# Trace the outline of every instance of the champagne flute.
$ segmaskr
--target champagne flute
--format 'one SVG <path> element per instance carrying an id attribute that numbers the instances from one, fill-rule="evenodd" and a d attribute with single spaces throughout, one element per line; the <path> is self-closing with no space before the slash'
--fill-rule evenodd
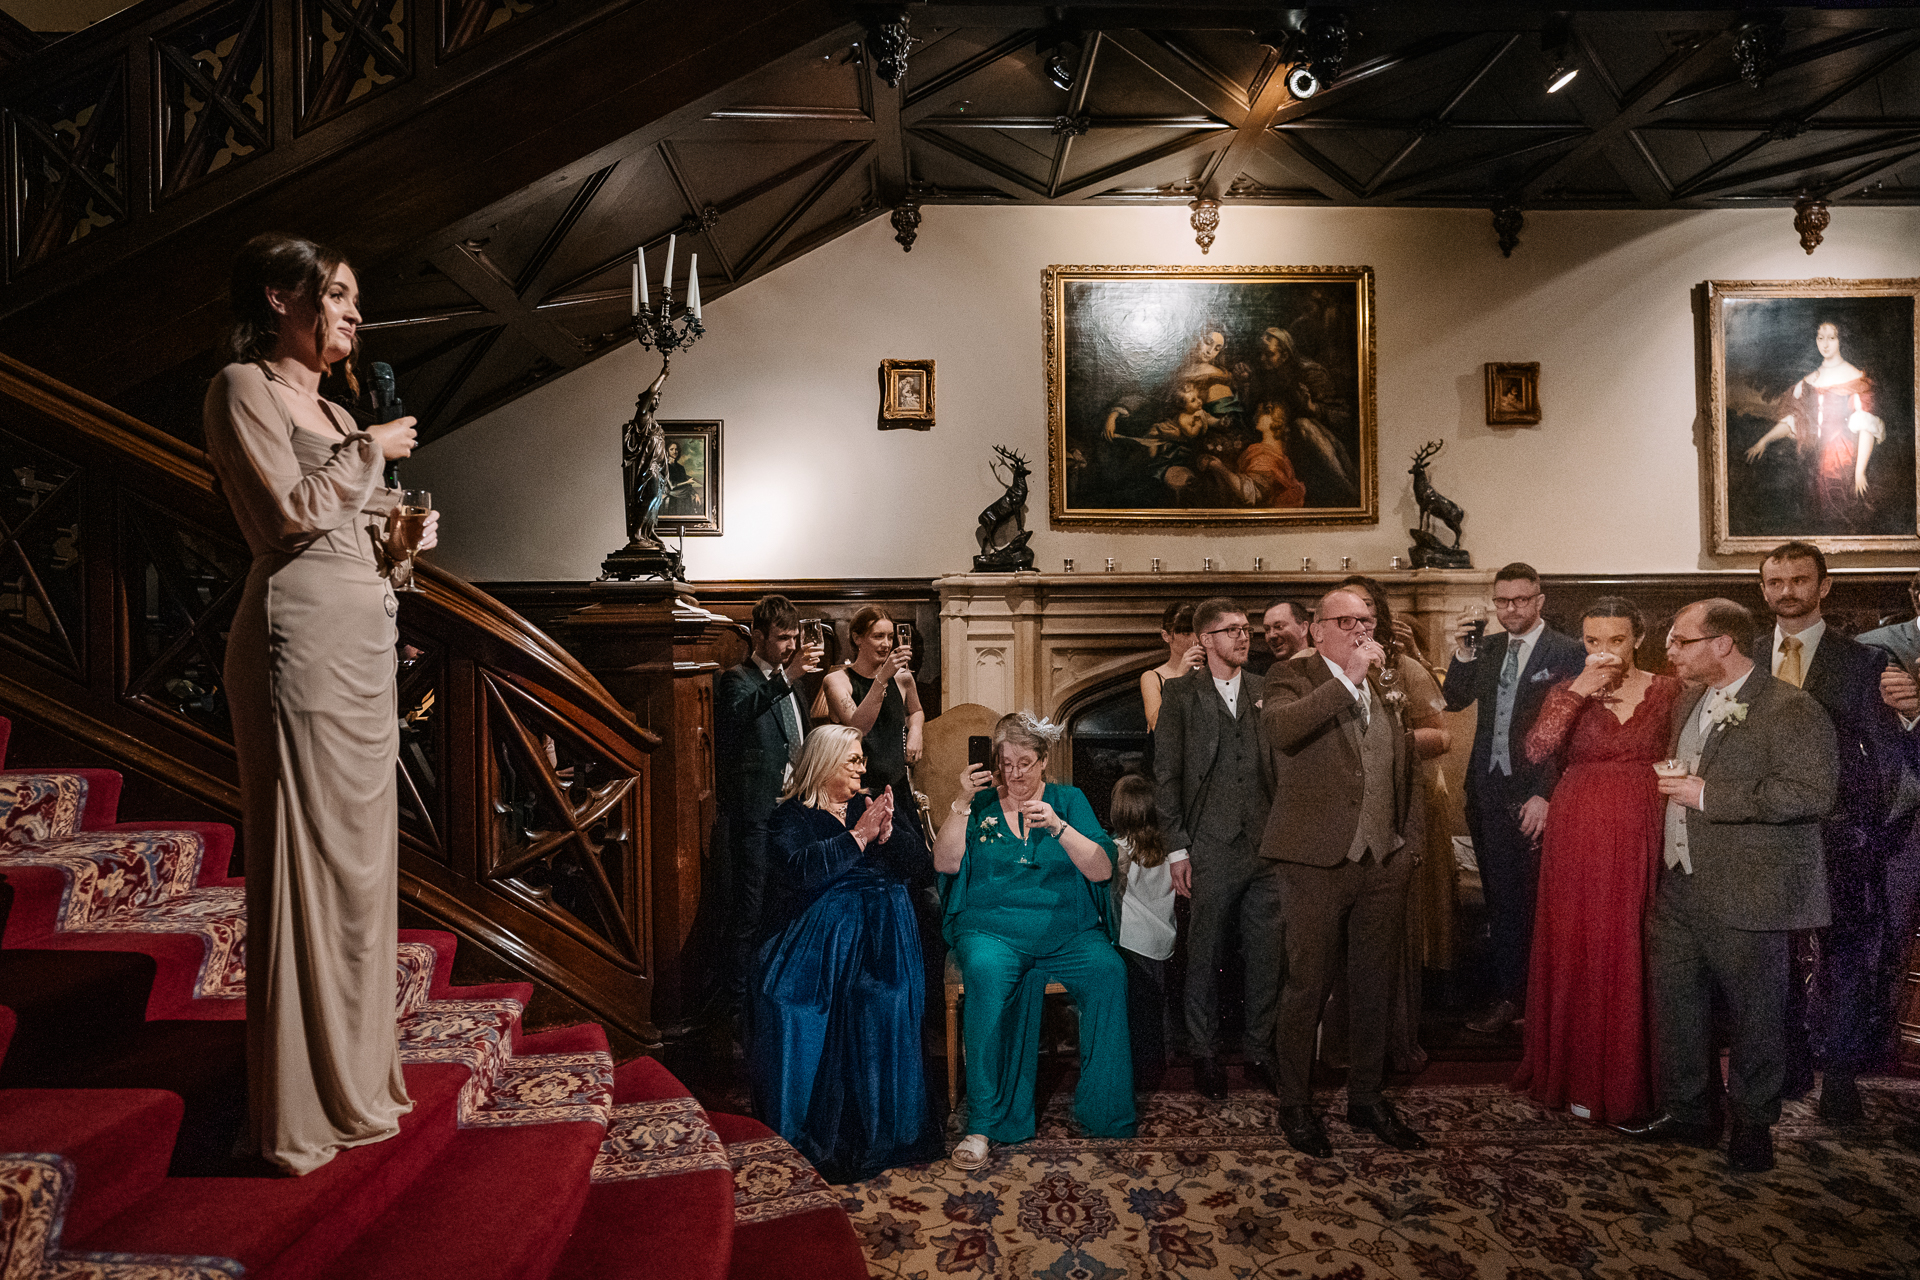
<path id="1" fill-rule="evenodd" d="M 403 548 L 408 558 L 416 555 L 423 536 L 427 517 L 434 508 L 431 491 L 416 489 L 402 489 L 399 506 L 394 511 L 393 526 L 394 541 Z M 423 591 L 414 577 L 409 576 L 407 582 L 396 590 L 415 593 Z"/>

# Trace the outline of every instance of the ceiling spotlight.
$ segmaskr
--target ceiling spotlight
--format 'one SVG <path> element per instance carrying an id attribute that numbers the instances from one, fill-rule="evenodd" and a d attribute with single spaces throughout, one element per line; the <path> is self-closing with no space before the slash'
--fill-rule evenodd
<path id="1" fill-rule="evenodd" d="M 1321 82 L 1307 63 L 1299 63 L 1292 67 L 1287 74 L 1285 84 L 1288 91 L 1294 99 L 1303 101 L 1316 95 L 1321 87 Z"/>
<path id="2" fill-rule="evenodd" d="M 1045 64 L 1045 74 L 1054 87 L 1064 92 L 1069 92 L 1073 89 L 1075 81 L 1075 69 L 1068 64 L 1063 51 L 1057 49 Z"/>
<path id="3" fill-rule="evenodd" d="M 1578 75 L 1578 69 L 1570 66 L 1562 65 L 1556 65 L 1549 74 L 1546 81 L 1546 92 L 1550 94 L 1557 92 L 1573 80 Z"/>

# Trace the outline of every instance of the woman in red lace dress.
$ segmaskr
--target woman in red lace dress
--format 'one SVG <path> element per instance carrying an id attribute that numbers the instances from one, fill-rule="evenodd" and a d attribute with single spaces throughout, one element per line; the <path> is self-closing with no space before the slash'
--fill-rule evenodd
<path id="1" fill-rule="evenodd" d="M 1563 763 L 1544 833 L 1528 996 L 1524 1058 L 1512 1082 L 1539 1102 L 1599 1121 L 1618 1122 L 1646 1113 L 1651 1105 L 1642 926 L 1662 848 L 1663 812 L 1651 765 L 1667 754 L 1670 714 L 1681 687 L 1678 681 L 1637 669 L 1634 653 L 1646 630 L 1637 608 L 1622 598 L 1597 600 L 1583 615 L 1582 632 L 1589 656 L 1583 673 L 1551 690 L 1525 745 L 1535 763 L 1558 753 Z"/>

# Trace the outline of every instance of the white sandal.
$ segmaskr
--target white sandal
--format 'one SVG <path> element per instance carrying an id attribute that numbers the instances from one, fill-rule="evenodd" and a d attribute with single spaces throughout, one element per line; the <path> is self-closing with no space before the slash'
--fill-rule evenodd
<path id="1" fill-rule="evenodd" d="M 983 1167 L 988 1161 L 990 1144 L 988 1138 L 981 1134 L 970 1134 L 955 1147 L 950 1160 L 958 1168 L 971 1171 Z"/>

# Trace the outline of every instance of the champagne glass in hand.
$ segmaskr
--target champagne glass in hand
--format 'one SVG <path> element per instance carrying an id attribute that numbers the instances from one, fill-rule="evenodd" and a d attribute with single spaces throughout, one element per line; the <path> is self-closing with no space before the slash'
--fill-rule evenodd
<path id="1" fill-rule="evenodd" d="M 412 558 L 419 551 L 428 517 L 433 509 L 432 493 L 419 489 L 402 489 L 399 506 L 394 511 L 392 541 L 405 558 Z M 418 593 L 421 589 L 412 575 L 398 590 Z"/>

